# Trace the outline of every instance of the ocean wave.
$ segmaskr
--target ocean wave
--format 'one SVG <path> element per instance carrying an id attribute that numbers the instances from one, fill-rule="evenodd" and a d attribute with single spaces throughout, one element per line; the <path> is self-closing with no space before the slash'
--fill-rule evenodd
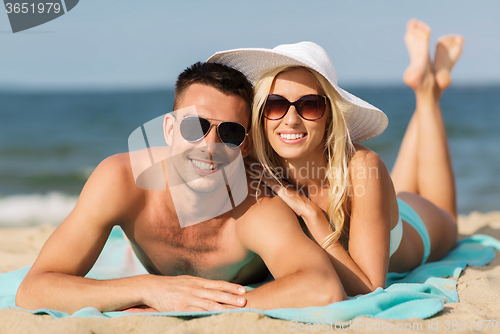
<path id="1" fill-rule="evenodd" d="M 55 164 L 49 161 L 22 165 L 8 164 L 4 161 L 0 163 L 0 199 L 2 194 L 4 196 L 18 194 L 42 194 L 55 192 L 70 195 L 78 195 L 81 191 L 84 185 L 94 170 L 94 167 L 85 167 L 67 168 L 70 170 L 57 170 Z M 50 170 L 52 166 L 53 170 Z"/>
<path id="2" fill-rule="evenodd" d="M 78 198 L 77 196 L 70 196 L 56 192 L 51 192 L 46 194 L 13 195 L 11 196 L 0 197 L 0 227 L 23 227 L 34 226 L 48 223 L 58 225 L 68 216 L 75 206 Z"/>

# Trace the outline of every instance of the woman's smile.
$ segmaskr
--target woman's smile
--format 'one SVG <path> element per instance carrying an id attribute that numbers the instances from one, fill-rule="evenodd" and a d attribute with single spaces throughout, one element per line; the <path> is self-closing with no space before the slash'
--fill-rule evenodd
<path id="1" fill-rule="evenodd" d="M 307 133 L 301 132 L 282 132 L 278 134 L 283 142 L 287 144 L 296 144 L 301 142 L 306 139 Z"/>

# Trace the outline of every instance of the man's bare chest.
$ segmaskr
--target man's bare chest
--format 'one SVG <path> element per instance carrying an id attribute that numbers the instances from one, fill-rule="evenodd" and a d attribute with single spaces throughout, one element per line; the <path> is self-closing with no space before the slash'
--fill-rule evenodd
<path id="1" fill-rule="evenodd" d="M 189 275 L 214 279 L 232 280 L 244 266 L 250 262 L 256 256 L 241 245 L 236 235 L 235 222 L 228 217 L 221 217 L 187 227 L 181 228 L 175 216 L 167 210 L 156 210 L 152 209 L 140 215 L 136 220 L 131 229 L 125 230 L 139 259 L 150 273 L 173 276 L 178 275 Z"/>

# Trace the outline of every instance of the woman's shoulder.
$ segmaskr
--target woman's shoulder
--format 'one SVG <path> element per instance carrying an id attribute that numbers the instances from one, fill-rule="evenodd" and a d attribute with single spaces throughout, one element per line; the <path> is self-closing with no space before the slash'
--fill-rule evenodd
<path id="1" fill-rule="evenodd" d="M 355 151 L 350 160 L 349 163 L 351 167 L 361 167 L 365 166 L 367 167 L 374 166 L 378 166 L 383 163 L 380 157 L 377 153 L 370 149 L 362 145 L 354 144 Z"/>

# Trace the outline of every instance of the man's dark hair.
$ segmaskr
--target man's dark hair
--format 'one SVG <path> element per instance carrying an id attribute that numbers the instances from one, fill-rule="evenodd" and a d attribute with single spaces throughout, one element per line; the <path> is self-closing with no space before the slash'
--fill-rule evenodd
<path id="1" fill-rule="evenodd" d="M 178 101 L 186 89 L 193 84 L 202 84 L 213 87 L 225 94 L 233 94 L 243 98 L 247 105 L 249 116 L 251 116 L 253 97 L 253 89 L 251 84 L 247 78 L 239 71 L 225 65 L 214 63 L 197 62 L 183 71 L 178 77 L 175 88 L 174 109 L 177 109 L 177 105 Z"/>

